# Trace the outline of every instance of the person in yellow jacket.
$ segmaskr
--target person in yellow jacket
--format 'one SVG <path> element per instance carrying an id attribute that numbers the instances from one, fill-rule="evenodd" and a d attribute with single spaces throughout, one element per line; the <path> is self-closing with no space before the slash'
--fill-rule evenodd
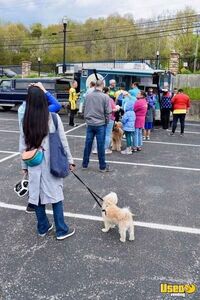
<path id="1" fill-rule="evenodd" d="M 76 80 L 73 80 L 71 84 L 71 87 L 69 91 L 69 98 L 70 108 L 70 112 L 69 125 L 72 126 L 77 126 L 74 123 L 74 117 L 77 111 L 77 102 L 79 95 L 80 94 L 76 92 L 76 88 L 78 87 L 78 84 Z"/>

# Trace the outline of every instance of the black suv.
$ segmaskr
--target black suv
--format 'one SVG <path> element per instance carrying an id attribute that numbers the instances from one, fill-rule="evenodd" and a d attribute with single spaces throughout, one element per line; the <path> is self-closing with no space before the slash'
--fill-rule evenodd
<path id="1" fill-rule="evenodd" d="M 63 102 L 64 103 L 68 102 L 69 92 L 71 82 L 69 79 L 63 78 L 38 78 L 30 79 L 32 78 L 27 78 L 25 79 L 2 79 L 0 82 L 0 106 L 2 106 L 4 110 L 9 110 L 17 105 L 22 103 L 26 98 L 27 94 L 27 90 L 29 86 L 31 83 L 42 82 L 46 90 L 50 91 L 58 100 L 59 102 Z"/>

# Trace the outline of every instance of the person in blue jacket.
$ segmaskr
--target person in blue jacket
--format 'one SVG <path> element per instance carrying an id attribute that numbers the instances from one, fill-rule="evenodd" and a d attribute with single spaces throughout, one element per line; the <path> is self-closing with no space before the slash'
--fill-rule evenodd
<path id="1" fill-rule="evenodd" d="M 137 96 L 140 91 L 139 87 L 138 89 L 139 84 L 136 82 L 135 82 L 131 84 L 131 88 L 128 92 L 130 95 L 137 98 Z"/>
<path id="2" fill-rule="evenodd" d="M 49 112 L 56 112 L 56 113 L 61 109 L 61 105 L 60 104 L 57 100 L 51 93 L 46 90 L 41 82 L 40 82 L 33 84 L 33 85 L 39 88 L 45 93 L 47 101 L 48 101 L 48 106 Z M 23 101 L 23 102 L 20 106 L 18 110 L 18 115 L 19 127 L 21 127 L 25 111 L 26 107 L 26 101 Z M 29 203 L 26 209 L 26 212 L 29 213 L 34 212 L 35 210 L 34 205 Z"/>
<path id="3" fill-rule="evenodd" d="M 126 103 L 124 108 L 125 110 L 125 112 L 122 118 L 122 122 L 124 133 L 125 133 L 127 146 L 125 150 L 121 151 L 121 154 L 132 154 L 132 149 L 134 146 L 134 140 L 135 124 L 135 120 L 136 118 L 135 113 L 133 109 L 135 102 L 134 99 L 130 100 Z"/>

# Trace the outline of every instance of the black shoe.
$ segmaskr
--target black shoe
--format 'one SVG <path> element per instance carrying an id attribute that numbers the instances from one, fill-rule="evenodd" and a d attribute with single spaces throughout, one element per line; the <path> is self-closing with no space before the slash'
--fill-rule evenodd
<path id="1" fill-rule="evenodd" d="M 174 136 L 174 133 L 172 132 L 171 131 L 170 136 Z"/>
<path id="2" fill-rule="evenodd" d="M 69 229 L 68 233 L 62 236 L 57 237 L 57 240 L 62 240 L 67 238 L 73 235 L 74 235 L 75 231 L 74 227 L 73 229 Z"/>
<path id="3" fill-rule="evenodd" d="M 109 164 L 108 166 L 107 164 L 105 169 L 99 169 L 99 171 L 103 173 L 109 172 L 113 171 L 111 170 Z"/>
<path id="4" fill-rule="evenodd" d="M 35 211 L 35 210 L 34 206 L 30 205 L 32 206 L 28 205 L 26 209 L 26 213 L 34 213 Z"/>
<path id="5" fill-rule="evenodd" d="M 181 133 L 180 136 L 183 137 L 184 135 L 184 133 Z"/>

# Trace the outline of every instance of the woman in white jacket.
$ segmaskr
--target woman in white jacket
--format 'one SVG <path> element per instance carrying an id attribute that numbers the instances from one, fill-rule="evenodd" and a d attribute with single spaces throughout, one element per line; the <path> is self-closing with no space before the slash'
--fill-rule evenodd
<path id="1" fill-rule="evenodd" d="M 44 152 L 44 156 L 42 161 L 39 165 L 32 167 L 27 166 L 22 160 L 22 168 L 24 173 L 28 172 L 29 180 L 29 203 L 35 205 L 35 211 L 38 223 L 37 227 L 39 236 L 44 236 L 53 229 L 53 224 L 50 224 L 45 211 L 45 205 L 51 202 L 53 209 L 53 213 L 56 230 L 56 236 L 58 240 L 64 239 L 74 234 L 75 230 L 70 228 L 64 221 L 63 206 L 64 195 L 63 194 L 63 179 L 55 177 L 50 173 L 50 160 L 49 137 L 49 132 L 54 132 L 55 129 L 52 117 L 48 110 L 48 104 L 46 100 L 44 92 L 36 86 L 31 86 L 28 91 L 25 114 L 24 116 L 23 123 L 20 129 L 20 140 L 19 147 L 21 153 L 34 149 L 42 148 Z M 58 124 L 58 129 L 59 135 L 69 162 L 70 168 L 72 171 L 74 168 L 73 160 L 65 134 L 62 122 L 59 116 L 57 114 Z"/>

